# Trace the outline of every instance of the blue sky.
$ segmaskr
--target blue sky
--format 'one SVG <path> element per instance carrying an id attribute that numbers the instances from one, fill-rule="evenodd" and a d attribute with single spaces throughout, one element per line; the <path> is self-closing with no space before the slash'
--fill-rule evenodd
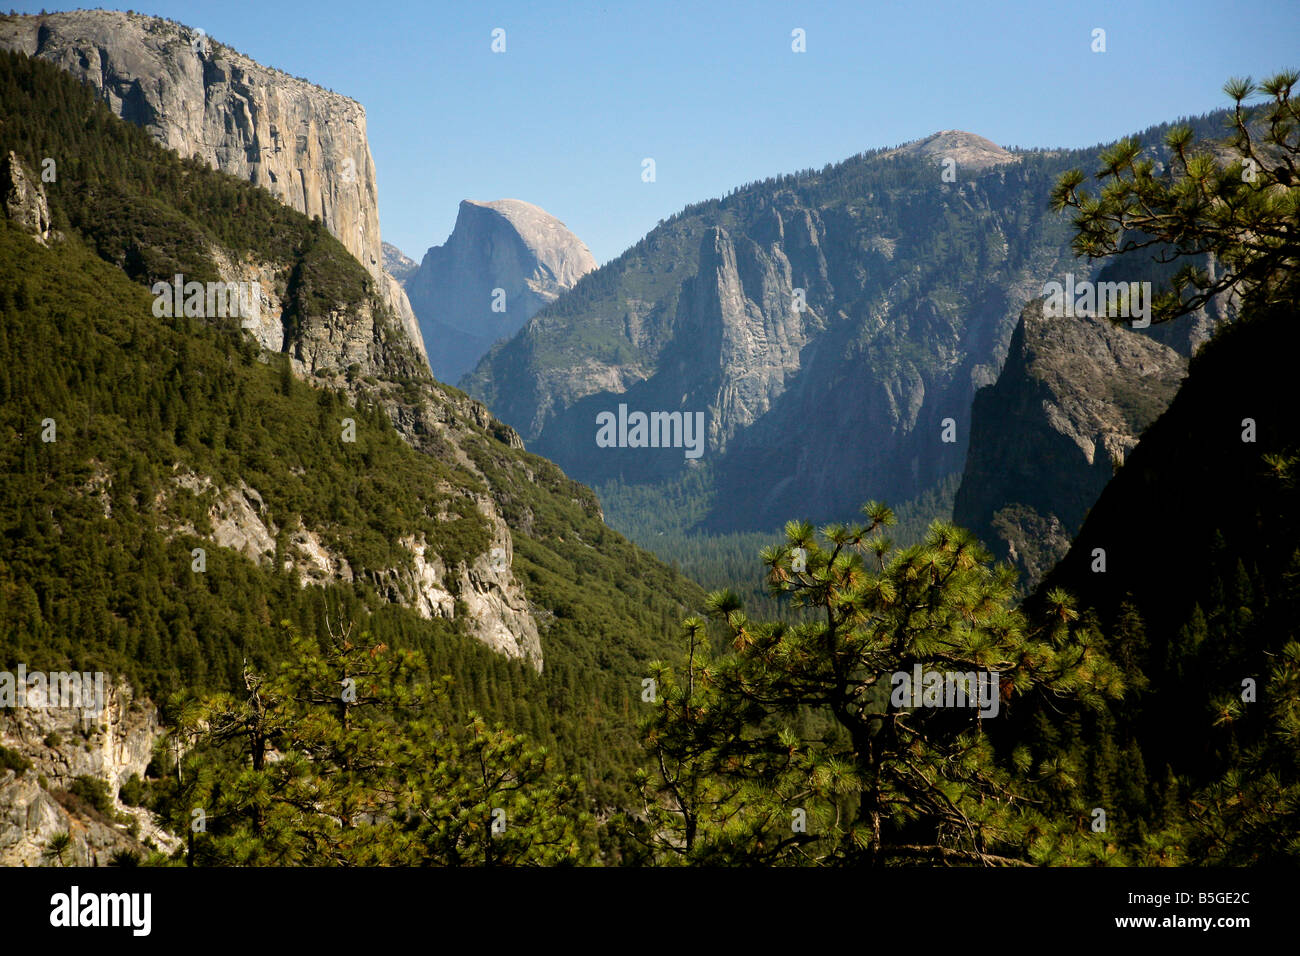
<path id="1" fill-rule="evenodd" d="M 965 129 L 1007 146 L 1082 146 L 1112 139 L 1159 122 L 1224 106 L 1221 85 L 1228 77 L 1300 66 L 1300 4 L 1294 0 L 1234 5 L 1217 0 L 987 3 L 916 0 L 835 3 L 721 2 L 592 3 L 270 2 L 153 0 L 133 9 L 188 23 L 259 61 L 358 99 L 366 107 L 371 148 L 377 167 L 383 237 L 417 259 L 449 235 L 460 199 L 524 198 L 564 220 L 603 264 L 679 208 L 755 179 L 838 161 L 864 150 L 913 140 L 941 129 Z M 1091 52 L 1093 28 L 1106 30 L 1106 53 Z M 16 7 L 19 12 L 77 8 L 47 2 Z M 656 182 L 642 182 L 642 159 L 656 160 Z M 505 29 L 506 52 L 491 52 L 494 28 Z M 793 29 L 805 30 L 806 53 L 791 51 Z"/>

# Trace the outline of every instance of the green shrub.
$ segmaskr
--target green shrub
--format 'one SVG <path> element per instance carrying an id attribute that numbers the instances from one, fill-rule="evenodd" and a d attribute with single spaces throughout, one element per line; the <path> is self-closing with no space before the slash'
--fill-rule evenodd
<path id="1" fill-rule="evenodd" d="M 0 769 L 11 769 L 20 775 L 31 769 L 32 765 L 30 761 L 17 752 L 4 747 L 0 745 Z"/>
<path id="2" fill-rule="evenodd" d="M 119 790 L 119 798 L 124 805 L 139 807 L 145 806 L 148 796 L 148 787 L 141 779 L 138 774 L 132 774 L 121 786 Z"/>
<path id="3" fill-rule="evenodd" d="M 106 783 L 98 778 L 86 775 L 77 777 L 72 783 L 68 791 L 101 813 L 108 815 L 112 813 L 113 802 Z"/>

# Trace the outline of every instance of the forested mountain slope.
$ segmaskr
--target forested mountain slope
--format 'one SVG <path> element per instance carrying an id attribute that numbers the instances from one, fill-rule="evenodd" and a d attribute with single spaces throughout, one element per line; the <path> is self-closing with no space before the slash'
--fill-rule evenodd
<path id="1" fill-rule="evenodd" d="M 601 806 L 622 800 L 627 769 L 636 756 L 633 726 L 642 675 L 684 612 L 701 599 L 699 589 L 605 527 L 595 497 L 549 462 L 523 451 L 517 437 L 477 403 L 434 381 L 364 270 L 328 232 L 257 188 L 161 149 L 146 133 L 114 117 L 91 92 L 51 65 L 6 53 L 0 59 L 0 150 L 22 174 L 0 234 L 0 387 L 5 481 L 0 489 L 0 640 L 5 660 L 120 673 L 160 703 L 176 689 L 236 689 L 246 667 L 268 668 L 284 651 L 283 619 L 318 634 L 326 621 L 360 621 L 381 643 L 424 650 L 431 674 L 453 674 L 452 704 L 501 718 L 552 747 L 564 768 L 583 774 Z M 151 285 L 179 273 L 193 281 L 221 281 L 221 263 L 242 258 L 263 263 L 264 325 L 279 328 L 280 351 L 235 319 L 159 315 Z M 56 179 L 40 181 L 44 157 L 57 161 Z"/>
<path id="2" fill-rule="evenodd" d="M 463 384 L 538 450 L 598 489 L 617 528 L 640 526 L 645 542 L 658 532 L 767 530 L 794 514 L 813 520 L 845 517 L 867 496 L 903 503 L 932 492 L 963 467 L 969 437 L 970 409 L 975 390 L 995 380 L 1019 312 L 1049 279 L 1090 278 L 1095 267 L 1073 258 L 1067 223 L 1047 209 L 1047 196 L 1058 175 L 1072 167 L 1094 165 L 1099 149 L 1013 153 L 969 133 L 948 131 L 896 150 L 867 153 L 826 168 L 749 184 L 723 198 L 693 205 L 660 225 L 622 256 L 588 276 L 487 357 Z M 688 458 L 677 448 L 603 447 L 597 442 L 597 415 L 627 410 L 702 413 L 708 438 L 702 456 Z M 1166 155 L 1159 126 L 1141 134 L 1157 159 Z M 1221 134 L 1222 113 L 1193 121 L 1202 133 Z"/>

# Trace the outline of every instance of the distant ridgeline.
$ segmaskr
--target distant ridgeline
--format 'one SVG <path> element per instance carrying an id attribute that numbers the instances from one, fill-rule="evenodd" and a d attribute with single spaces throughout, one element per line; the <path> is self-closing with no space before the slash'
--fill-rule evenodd
<path id="1" fill-rule="evenodd" d="M 999 555 L 1016 563 L 1031 586 L 1059 557 L 1112 470 L 1089 419 L 1124 421 L 1128 430 L 1111 445 L 1130 447 L 1176 388 L 1178 358 L 1204 339 L 1211 323 L 1191 321 L 1112 336 L 1131 351 L 1160 353 L 1162 376 L 1126 371 L 1104 386 L 1083 376 L 1069 386 L 1078 446 L 1047 433 L 1036 446 L 1014 429 L 1007 402 L 984 401 L 978 408 L 993 414 L 972 420 L 975 395 L 998 380 L 1022 309 L 1053 281 L 1074 308 L 1076 285 L 1115 296 L 1124 279 L 1160 280 L 1151 263 L 1093 265 L 1073 257 L 1068 218 L 1049 212 L 1046 199 L 1059 174 L 1073 167 L 1094 169 L 1103 147 L 1055 151 L 1008 151 L 972 134 L 948 131 L 895 150 L 876 150 L 824 168 L 757 182 L 682 210 L 538 313 L 514 338 L 494 348 L 461 384 L 519 431 L 528 446 L 595 488 L 611 525 L 708 584 L 733 583 L 772 612 L 754 575 L 756 546 L 791 519 L 849 520 L 866 497 L 887 501 L 905 518 L 898 539 L 918 541 L 930 519 L 950 516 L 964 467 L 972 468 L 961 516 Z M 703 449 L 684 455 L 662 440 L 667 413 L 705 422 Z M 1167 162 L 1166 123 L 1140 133 L 1153 158 Z M 1224 111 L 1189 120 L 1198 137 L 1222 137 Z M 1008 382 L 996 394 L 1027 395 L 1026 414 L 1041 410 L 1040 394 Z M 1012 470 L 1016 480 L 988 481 L 990 469 Z M 1061 480 L 1044 484 L 1041 475 L 1059 466 Z M 661 418 L 636 429 L 636 412 Z M 724 566 L 747 576 L 721 579 Z M 1028 340 L 1038 356 L 1044 335 Z M 1141 406 L 1115 407 L 1115 397 Z"/>
<path id="2" fill-rule="evenodd" d="M 651 660 L 676 658 L 678 621 L 704 604 L 702 589 L 605 526 L 596 494 L 523 448 L 518 434 L 460 392 L 435 382 L 368 272 L 327 231 L 255 187 L 163 150 L 51 64 L 0 54 L 0 165 L 6 197 L 0 244 L 0 671 L 122 674 L 160 703 L 180 689 L 243 690 L 245 672 L 269 670 L 288 653 L 285 620 L 305 634 L 324 634 L 328 622 L 357 621 L 380 644 L 423 651 L 430 674 L 452 676 L 451 709 L 474 708 L 531 736 L 586 781 L 592 810 L 630 809 L 630 770 L 645 761 L 634 734 Z M 1092 162 L 1095 152 L 1008 154 L 958 135 L 929 146 L 967 150 L 974 178 L 945 182 L 926 149 L 860 157 L 834 168 L 762 183 L 687 210 L 537 315 L 521 334 L 489 355 L 470 381 L 540 449 L 552 449 L 603 486 L 638 535 L 685 561 L 709 563 L 697 532 L 724 529 L 717 575 L 752 584 L 762 565 L 736 557 L 755 542 L 743 532 L 856 507 L 868 495 L 910 501 L 900 538 L 952 506 L 974 388 L 992 381 L 1020 309 L 1067 260 L 1067 223 L 1041 211 L 1058 172 Z M 1137 430 L 1155 418 L 1093 508 L 1064 560 L 1045 579 L 1077 593 L 1136 693 L 1099 714 L 977 696 L 992 716 L 987 736 L 1009 754 L 1025 743 L 1043 765 L 1080 778 L 1088 804 L 1051 808 L 1070 815 L 1107 807 L 1115 842 L 1131 849 L 1197 811 L 1188 793 L 1276 802 L 1295 819 L 1294 671 L 1300 652 L 1287 645 L 1300 600 L 1295 467 L 1300 444 L 1289 391 L 1297 328 L 1292 307 L 1246 316 L 1203 349 L 1169 410 L 1157 417 L 1155 394 L 1119 394 Z M 1268 858 L 1271 833 L 1248 815 L 1228 863 Z M 247 281 L 252 316 L 220 316 L 211 284 Z M 742 361 L 741 334 L 762 328 L 791 364 Z M 25 756 L 0 748 L 0 774 L 31 783 Z M 619 388 L 596 387 L 576 356 L 595 357 Z M 1218 117 L 1196 121 L 1200 132 L 1218 134 Z M 1156 364 L 1167 386 L 1182 370 Z M 787 309 L 797 288 L 807 311 Z"/>
<path id="3" fill-rule="evenodd" d="M 6 52 L 0 56 L 0 155 L 13 154 L 9 214 L 0 223 L 0 507 L 0 662 L 47 670 L 101 670 L 124 675 L 160 703 L 179 688 L 241 690 L 244 667 L 268 668 L 285 652 L 284 620 L 309 633 L 323 633 L 325 620 L 356 620 L 380 643 L 423 650 L 433 675 L 452 674 L 451 706 L 477 709 L 550 747 L 563 769 L 582 774 L 599 806 L 619 805 L 638 752 L 633 731 L 640 683 L 648 662 L 671 646 L 676 623 L 703 600 L 699 588 L 605 527 L 594 494 L 523 448 L 514 433 L 456 390 L 436 383 L 378 293 L 374 279 L 326 230 L 258 188 L 161 149 L 144 131 L 118 119 L 86 88 L 50 64 Z M 255 262 L 257 319 L 207 316 L 207 285 L 247 274 Z M 170 310 L 157 305 L 154 283 L 167 285 Z M 183 309 L 174 309 L 175 277 L 183 277 Z M 190 282 L 205 290 L 190 309 Z"/>
<path id="4" fill-rule="evenodd" d="M 1022 308 L 1051 282 L 1073 291 L 1074 278 L 1092 283 L 1094 267 L 1073 257 L 1069 220 L 1048 210 L 1046 199 L 1059 174 L 1073 167 L 1095 168 L 1101 149 L 1011 152 L 970 133 L 947 131 L 897 149 L 872 151 L 833 165 L 744 185 L 722 198 L 694 204 L 666 220 L 614 261 L 580 278 L 572 290 L 538 312 L 511 340 L 495 347 L 461 385 L 519 431 L 527 444 L 597 490 L 612 526 L 653 548 L 661 535 L 766 532 L 790 519 L 849 520 L 867 497 L 899 505 L 938 493 L 962 471 L 970 442 L 971 406 L 976 390 L 995 381 Z M 700 456 L 667 453 L 628 429 L 627 441 L 610 442 L 604 425 L 624 407 L 634 409 L 705 417 L 706 439 Z M 1223 112 L 1190 121 L 1200 137 L 1223 135 Z M 1168 158 L 1161 125 L 1140 134 L 1157 160 Z"/>

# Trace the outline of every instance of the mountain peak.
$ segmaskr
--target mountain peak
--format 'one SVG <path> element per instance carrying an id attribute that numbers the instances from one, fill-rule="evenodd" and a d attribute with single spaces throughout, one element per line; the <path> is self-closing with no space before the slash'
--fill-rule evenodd
<path id="1" fill-rule="evenodd" d="M 885 153 L 886 156 L 909 156 L 937 160 L 952 158 L 959 167 L 974 168 L 984 168 L 1004 163 L 1019 161 L 1017 155 L 978 135 L 960 130 L 941 130 L 925 138 L 907 143 Z"/>
<path id="2" fill-rule="evenodd" d="M 419 263 L 409 257 L 395 246 L 385 241 L 381 245 L 383 260 L 383 268 L 400 283 L 404 283 L 418 268 Z"/>
<path id="3" fill-rule="evenodd" d="M 540 309 L 557 298 L 597 265 L 586 245 L 557 218 L 533 203 L 508 198 L 491 201 L 461 200 L 453 232 L 444 245 L 429 248 L 419 268 L 409 277 L 406 287 L 426 337 L 437 343 L 430 353 L 430 363 L 436 377 L 453 383 L 472 368 L 496 340 L 512 335 Z"/>
<path id="4" fill-rule="evenodd" d="M 505 215 L 538 216 L 549 218 L 554 218 L 542 208 L 532 203 L 512 198 L 505 198 L 491 201 L 482 201 L 467 199 L 462 201 L 462 205 L 491 208 Z"/>
<path id="5" fill-rule="evenodd" d="M 506 198 L 490 201 L 462 200 L 457 222 L 458 229 L 463 218 L 479 210 L 489 210 L 504 219 L 532 253 L 556 271 L 555 278 L 561 285 L 570 286 L 586 273 L 595 269 L 597 265 L 586 246 L 557 218 L 537 205 L 517 199 Z"/>
<path id="6" fill-rule="evenodd" d="M 89 84 L 115 114 L 145 129 L 157 143 L 183 157 L 198 157 L 211 167 L 264 188 L 284 204 L 321 222 L 377 280 L 381 294 L 419 353 L 424 351 L 416 318 L 398 283 L 383 272 L 375 169 L 367 138 L 365 109 L 355 100 L 258 62 L 213 39 L 201 28 L 142 14 L 100 10 L 80 10 L 37 15 L 0 15 L 0 48 L 47 61 Z"/>

